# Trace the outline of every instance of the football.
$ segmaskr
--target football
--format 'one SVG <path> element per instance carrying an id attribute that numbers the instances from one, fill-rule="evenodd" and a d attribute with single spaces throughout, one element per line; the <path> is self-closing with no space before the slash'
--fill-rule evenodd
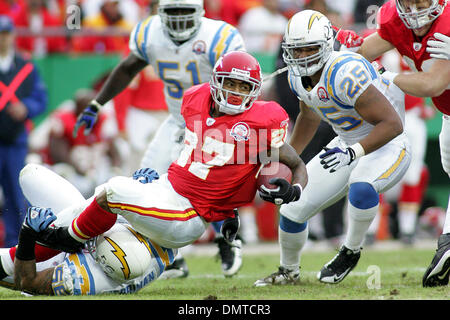
<path id="1" fill-rule="evenodd" d="M 291 183 L 292 177 L 292 172 L 290 168 L 286 165 L 280 162 L 270 162 L 262 167 L 258 175 L 257 180 L 257 185 L 258 189 L 263 185 L 268 189 L 273 189 L 277 187 L 268 182 L 273 178 L 283 178 L 287 180 L 287 181 Z"/>

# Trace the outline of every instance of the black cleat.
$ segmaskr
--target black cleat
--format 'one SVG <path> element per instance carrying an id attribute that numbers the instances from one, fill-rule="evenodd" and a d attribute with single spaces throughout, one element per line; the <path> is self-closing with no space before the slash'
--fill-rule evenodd
<path id="1" fill-rule="evenodd" d="M 184 278 L 188 276 L 189 272 L 185 259 L 182 257 L 180 258 L 176 258 L 172 264 L 166 267 L 163 273 L 161 274 L 160 279 Z"/>
<path id="2" fill-rule="evenodd" d="M 214 241 L 218 244 L 219 250 L 218 254 L 220 257 L 222 270 L 225 277 L 230 277 L 234 275 L 238 272 L 242 265 L 242 259 L 241 252 L 242 242 L 240 239 L 236 239 L 230 244 L 222 237 L 217 237 Z"/>
<path id="3" fill-rule="evenodd" d="M 429 287 L 444 286 L 449 283 L 450 267 L 450 233 L 440 235 L 438 242 L 438 247 L 434 256 L 431 263 L 427 269 L 423 277 L 423 287 Z"/>
<path id="4" fill-rule="evenodd" d="M 325 283 L 331 283 L 333 284 L 341 282 L 347 275 L 357 264 L 361 254 L 360 251 L 356 252 L 344 246 L 342 246 L 337 255 L 329 262 L 325 265 L 317 275 L 318 280 Z"/>

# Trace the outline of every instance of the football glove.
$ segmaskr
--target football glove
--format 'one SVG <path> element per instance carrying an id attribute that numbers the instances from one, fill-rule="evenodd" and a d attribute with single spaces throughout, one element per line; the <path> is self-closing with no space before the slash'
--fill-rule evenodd
<path id="1" fill-rule="evenodd" d="M 30 228 L 38 233 L 43 231 L 47 229 L 51 223 L 57 219 L 56 215 L 52 211 L 50 208 L 29 207 L 26 214 L 24 222 L 25 226 Z"/>
<path id="2" fill-rule="evenodd" d="M 73 137 L 75 138 L 77 137 L 77 133 L 79 129 L 82 125 L 85 125 L 84 134 L 85 136 L 89 135 L 92 129 L 98 118 L 98 113 L 100 109 L 99 104 L 95 102 L 91 102 L 83 111 L 78 117 L 73 131 Z"/>
<path id="3" fill-rule="evenodd" d="M 133 173 L 133 176 L 132 176 L 134 180 L 138 180 L 141 183 L 145 184 L 150 183 L 154 180 L 160 179 L 159 178 L 159 174 L 154 170 L 150 168 L 141 168 Z"/>
<path id="4" fill-rule="evenodd" d="M 337 32 L 336 37 L 336 39 L 341 45 L 340 51 L 350 51 L 354 52 L 358 51 L 360 47 L 363 43 L 364 42 L 364 38 L 360 36 L 355 32 L 351 30 L 346 30 L 338 29 L 337 27 L 333 26 L 332 26 L 335 31 Z"/>
<path id="5" fill-rule="evenodd" d="M 273 203 L 279 205 L 288 203 L 293 201 L 297 201 L 300 197 L 301 193 L 301 189 L 299 185 L 293 185 L 286 180 L 282 178 L 273 178 L 269 180 L 269 183 L 279 187 L 275 189 L 269 189 L 262 185 L 259 190 L 259 194 L 262 199 Z"/>
<path id="6" fill-rule="evenodd" d="M 331 149 L 325 147 L 323 151 L 326 151 L 318 156 L 322 159 L 320 162 L 324 169 L 330 169 L 331 174 L 332 173 L 345 166 L 351 164 L 355 160 L 356 156 L 355 151 L 350 147 L 348 147 L 344 150 L 338 147 L 335 147 Z"/>
<path id="7" fill-rule="evenodd" d="M 220 231 L 226 241 L 230 244 L 235 240 L 240 226 L 240 221 L 239 216 L 236 210 L 235 211 L 235 217 L 231 218 L 227 218 L 223 223 L 221 227 Z"/>
<path id="8" fill-rule="evenodd" d="M 450 60 L 450 37 L 440 33 L 434 33 L 434 37 L 441 41 L 433 40 L 428 40 L 427 42 L 427 46 L 426 51 L 430 53 L 430 57 L 439 59 Z"/>

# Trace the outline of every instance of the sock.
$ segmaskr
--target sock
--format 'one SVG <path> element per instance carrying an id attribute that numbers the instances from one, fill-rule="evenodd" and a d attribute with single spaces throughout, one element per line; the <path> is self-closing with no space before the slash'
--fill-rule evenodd
<path id="1" fill-rule="evenodd" d="M 346 237 L 344 243 L 346 247 L 354 251 L 359 251 L 363 242 L 365 235 L 374 219 L 378 211 L 378 205 L 371 208 L 365 209 L 359 209 L 355 207 L 350 203 L 348 203 L 348 214 L 349 212 L 348 227 Z"/>
<path id="2" fill-rule="evenodd" d="M 91 238 L 103 233 L 110 229 L 115 223 L 117 219 L 117 215 L 105 210 L 97 203 L 95 198 L 90 205 L 76 218 L 72 222 L 68 230 L 70 235 L 76 240 L 80 242 L 84 242 Z"/>
<path id="3" fill-rule="evenodd" d="M 449 201 L 447 207 L 446 215 L 443 230 L 443 234 L 450 233 L 450 195 L 449 197 Z"/>
<path id="4" fill-rule="evenodd" d="M 216 222 L 212 222 L 211 224 L 215 232 L 215 237 L 220 237 L 218 236 L 222 237 L 222 234 L 220 232 L 221 227 L 223 223 L 223 221 L 214 221 Z"/>
<path id="5" fill-rule="evenodd" d="M 36 262 L 40 262 L 45 261 L 55 256 L 61 252 L 61 251 L 56 250 L 37 244 L 35 244 L 35 254 Z M 14 262 L 17 247 L 11 247 L 9 251 L 10 256 L 13 262 Z"/>
<path id="6" fill-rule="evenodd" d="M 278 230 L 279 241 L 280 251 L 280 265 L 290 270 L 297 270 L 300 265 L 301 256 L 301 252 L 308 238 L 308 229 L 306 223 L 300 224 L 292 221 L 282 216 L 280 218 L 280 224 Z"/>
<path id="7" fill-rule="evenodd" d="M 415 233 L 417 214 L 419 208 L 419 204 L 415 203 L 399 203 L 398 219 L 399 221 L 399 230 L 401 234 L 406 235 L 410 235 Z"/>

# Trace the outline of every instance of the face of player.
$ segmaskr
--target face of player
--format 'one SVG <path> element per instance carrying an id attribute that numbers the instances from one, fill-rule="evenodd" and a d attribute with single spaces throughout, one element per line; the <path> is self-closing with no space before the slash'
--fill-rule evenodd
<path id="1" fill-rule="evenodd" d="M 192 15 L 195 13 L 195 9 L 185 8 L 173 8 L 169 9 L 164 10 L 168 16 L 170 20 L 169 19 L 170 28 L 175 31 L 183 31 L 186 29 L 192 28 L 194 25 L 194 21 L 195 20 L 191 19 L 185 21 L 181 20 L 184 23 L 180 23 L 180 22 L 181 21 L 175 18 L 179 17 L 187 16 Z M 176 19 L 174 19 L 170 19 L 170 17 L 172 17 Z"/>
<path id="2" fill-rule="evenodd" d="M 238 105 L 242 103 L 244 96 L 242 95 L 247 95 L 251 92 L 252 88 L 252 85 L 247 82 L 241 80 L 230 78 L 225 78 L 223 84 L 223 89 L 228 91 L 230 93 L 227 95 L 224 94 L 225 97 L 227 97 L 227 102 L 234 105 Z"/>
<path id="3" fill-rule="evenodd" d="M 431 5 L 432 4 L 431 0 L 399 0 L 406 13 L 419 12 L 428 9 Z M 415 35 L 420 37 L 426 35 L 426 34 L 429 30 L 431 27 L 431 22 L 419 28 L 413 29 L 412 29 Z"/>

